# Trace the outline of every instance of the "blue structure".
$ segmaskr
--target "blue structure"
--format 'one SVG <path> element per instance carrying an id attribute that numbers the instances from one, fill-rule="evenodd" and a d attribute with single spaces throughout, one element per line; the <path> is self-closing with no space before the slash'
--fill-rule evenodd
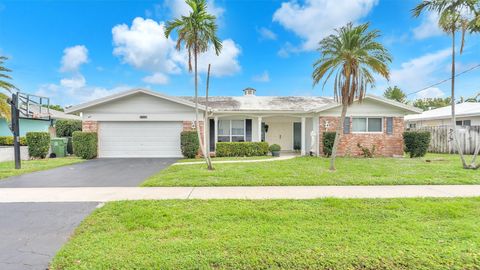
<path id="1" fill-rule="evenodd" d="M 21 118 L 19 121 L 20 131 L 20 136 L 25 136 L 27 132 L 48 132 L 51 125 L 51 121 L 40 120 L 30 119 L 25 119 Z M 0 119 L 0 136 L 12 136 L 12 133 L 8 126 L 8 125 L 5 119 Z"/>

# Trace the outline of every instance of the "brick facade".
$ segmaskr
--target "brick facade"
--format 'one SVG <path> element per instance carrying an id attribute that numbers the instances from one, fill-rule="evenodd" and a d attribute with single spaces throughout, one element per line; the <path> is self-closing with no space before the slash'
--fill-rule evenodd
<path id="1" fill-rule="evenodd" d="M 371 149 L 375 144 L 375 156 L 384 156 L 386 157 L 399 156 L 403 155 L 403 141 L 404 121 L 403 117 L 393 117 L 393 133 L 388 135 L 386 131 L 387 123 L 386 125 L 387 118 L 383 118 L 383 133 L 355 133 L 343 134 L 339 143 L 338 152 L 338 156 L 361 156 L 362 152 L 357 145 L 359 143 L 364 147 Z M 319 133 L 320 153 L 323 154 L 322 148 L 323 148 L 322 138 L 325 131 L 335 131 L 339 122 L 339 117 L 320 117 Z M 328 130 L 326 130 L 325 125 L 327 120 L 329 124 Z M 350 120 L 350 130 L 352 130 L 352 124 Z"/>
<path id="2" fill-rule="evenodd" d="M 98 132 L 98 125 L 97 121 L 83 121 L 82 124 L 82 131 L 87 132 Z"/>

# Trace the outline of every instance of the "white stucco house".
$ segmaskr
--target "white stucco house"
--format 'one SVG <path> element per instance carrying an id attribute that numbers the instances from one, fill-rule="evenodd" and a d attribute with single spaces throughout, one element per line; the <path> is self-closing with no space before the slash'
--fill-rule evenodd
<path id="1" fill-rule="evenodd" d="M 405 120 L 407 128 L 416 128 L 438 126 L 451 126 L 451 106 L 447 106 L 445 107 L 439 108 L 426 111 L 420 114 L 414 114 L 405 116 Z M 465 103 L 456 104 L 455 108 L 456 112 L 456 126 L 480 126 L 480 103 L 476 102 L 463 102 Z"/>
<path id="2" fill-rule="evenodd" d="M 208 111 L 205 107 L 205 97 L 199 99 L 201 115 L 207 114 L 209 121 L 200 124 L 200 128 L 210 152 L 215 153 L 215 142 L 232 142 L 265 141 L 271 144 L 279 144 L 283 151 L 297 151 L 303 155 L 308 154 L 320 155 L 322 151 L 321 141 L 323 132 L 334 131 L 340 114 L 341 106 L 330 97 L 256 96 L 256 89 L 246 88 L 242 96 L 209 97 Z M 98 157 L 181 157 L 180 135 L 182 131 L 195 129 L 195 111 L 192 97 L 175 97 L 144 89 L 134 89 L 68 108 L 67 113 L 81 113 L 84 131 L 98 132 Z M 349 108 L 344 128 L 344 135 L 339 148 L 339 155 L 356 155 L 360 153 L 356 143 L 371 146 L 375 144 L 379 155 L 390 156 L 403 154 L 403 146 L 402 133 L 404 129 L 404 115 L 421 112 L 416 108 L 390 100 L 368 95 L 361 104 L 357 102 Z"/>

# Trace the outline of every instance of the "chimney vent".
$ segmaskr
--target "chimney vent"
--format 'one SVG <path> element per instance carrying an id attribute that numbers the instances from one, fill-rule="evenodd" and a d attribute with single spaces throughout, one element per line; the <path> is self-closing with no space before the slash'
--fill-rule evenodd
<path id="1" fill-rule="evenodd" d="M 244 96 L 255 96 L 256 90 L 253 88 L 249 88 L 251 87 L 247 88 L 243 90 L 244 92 Z"/>

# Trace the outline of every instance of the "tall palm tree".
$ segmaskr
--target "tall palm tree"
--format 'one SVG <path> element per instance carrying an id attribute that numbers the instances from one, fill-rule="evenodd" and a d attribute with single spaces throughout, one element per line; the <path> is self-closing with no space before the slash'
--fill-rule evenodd
<path id="1" fill-rule="evenodd" d="M 330 170 L 335 170 L 335 161 L 338 146 L 342 132 L 348 107 L 353 104 L 354 100 L 362 101 L 369 86 L 373 86 L 375 83 L 374 73 L 377 73 L 388 80 L 390 74 L 388 64 L 392 62 L 392 57 L 384 46 L 375 40 L 380 37 L 380 32 L 376 30 L 369 31 L 369 23 L 362 24 L 357 26 L 350 23 L 345 26 L 335 30 L 335 34 L 329 36 L 320 41 L 318 50 L 321 54 L 321 58 L 314 63 L 314 70 L 312 74 L 314 85 L 318 84 L 322 80 L 324 80 L 323 89 L 327 81 L 334 75 L 334 99 L 342 105 L 341 117 L 336 129 L 336 134 L 332 151 L 330 166 Z"/>
<path id="2" fill-rule="evenodd" d="M 173 30 L 177 30 L 178 38 L 176 45 L 176 50 L 181 50 L 183 44 L 188 53 L 188 61 L 189 71 L 192 72 L 192 56 L 193 54 L 195 84 L 195 104 L 196 118 L 195 123 L 201 150 L 210 171 L 213 167 L 205 146 L 202 142 L 199 123 L 198 100 L 198 78 L 197 59 L 199 54 L 209 51 L 208 50 L 211 43 L 216 54 L 219 55 L 222 48 L 222 43 L 216 34 L 217 30 L 216 17 L 208 13 L 206 0 L 185 0 L 191 10 L 188 16 L 182 16 L 166 23 L 166 28 L 165 35 L 168 38 Z M 204 122 L 204 127 L 207 125 Z"/>
<path id="3" fill-rule="evenodd" d="M 9 80 L 12 78 L 7 74 L 5 73 L 11 72 L 11 70 L 5 67 L 5 61 L 9 59 L 8 58 L 4 56 L 0 56 L 0 88 L 5 90 L 9 92 L 10 93 L 13 91 L 17 89 L 13 84 L 9 83 L 6 79 Z M 8 100 L 8 96 L 2 93 L 0 95 L 0 118 L 6 119 L 8 121 L 12 120 L 11 119 L 10 106 L 7 101 Z"/>
<path id="4" fill-rule="evenodd" d="M 479 0 L 424 0 L 412 10 L 412 14 L 414 17 L 418 17 L 425 11 L 435 12 L 439 15 L 439 19 L 438 23 L 443 31 L 451 35 L 452 41 L 451 76 L 451 108 L 452 122 L 451 122 L 455 144 L 464 168 L 470 168 L 467 164 L 461 147 L 458 139 L 456 123 L 455 104 L 456 104 L 455 95 L 455 74 L 456 38 L 456 34 L 459 30 L 461 33 L 461 38 L 460 55 L 463 51 L 465 42 L 465 35 L 467 31 L 475 31 L 474 26 L 475 14 L 479 13 L 477 11 Z"/>

